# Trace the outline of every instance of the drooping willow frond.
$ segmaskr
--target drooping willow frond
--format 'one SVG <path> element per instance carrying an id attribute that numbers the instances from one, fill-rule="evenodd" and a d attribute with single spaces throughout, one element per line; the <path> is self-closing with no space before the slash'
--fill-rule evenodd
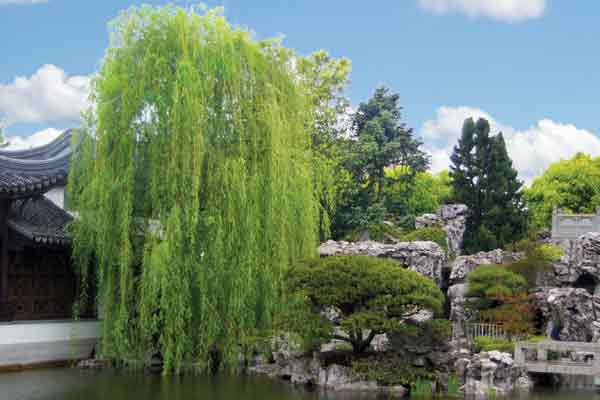
<path id="1" fill-rule="evenodd" d="M 227 362 L 236 360 L 241 346 L 258 332 L 268 327 L 280 303 L 282 277 L 289 264 L 315 253 L 318 229 L 318 207 L 314 188 L 310 144 L 310 104 L 292 69 L 291 52 L 273 41 L 257 41 L 245 30 L 232 28 L 219 13 L 211 10 L 202 15 L 190 10 L 173 7 L 144 7 L 128 10 L 113 23 L 112 47 L 108 50 L 92 89 L 96 107 L 94 150 L 82 151 L 71 173 L 70 201 L 80 218 L 73 224 L 75 265 L 83 272 L 94 266 L 103 325 L 101 349 L 105 357 L 117 360 L 145 360 L 153 351 L 161 351 L 168 371 L 178 371 L 190 364 L 205 369 L 211 354 L 218 351 Z"/>

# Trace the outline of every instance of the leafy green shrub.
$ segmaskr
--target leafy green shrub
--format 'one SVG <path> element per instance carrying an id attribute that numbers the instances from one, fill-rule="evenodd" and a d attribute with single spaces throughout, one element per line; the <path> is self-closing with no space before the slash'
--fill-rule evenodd
<path id="1" fill-rule="evenodd" d="M 560 259 L 564 252 L 562 248 L 549 244 L 541 244 L 533 239 L 529 239 L 519 242 L 516 246 L 515 250 L 522 252 L 524 256 L 523 258 L 507 265 L 508 269 L 523 276 L 527 281 L 529 287 L 534 287 L 539 273 L 550 267 L 551 263 Z"/>
<path id="2" fill-rule="evenodd" d="M 482 265 L 468 275 L 468 289 L 467 296 L 478 299 L 468 304 L 476 309 L 488 309 L 502 304 L 498 299 L 503 296 L 513 296 L 523 291 L 527 288 L 527 282 L 524 277 L 502 266 L 501 265 Z"/>
<path id="3" fill-rule="evenodd" d="M 480 320 L 503 325 L 508 335 L 528 335 L 534 332 L 535 306 L 527 292 L 528 282 L 523 276 L 509 270 L 506 266 L 498 265 L 483 265 L 468 275 L 469 288 L 467 292 L 469 299 L 466 306 L 478 314 Z"/>
<path id="4" fill-rule="evenodd" d="M 290 271 L 287 281 L 290 294 L 304 296 L 315 318 L 322 320 L 321 311 L 326 307 L 335 307 L 341 314 L 340 326 L 348 336 L 333 334 L 333 327 L 330 323 L 331 338 L 345 341 L 352 344 L 355 353 L 363 352 L 368 348 L 375 335 L 392 331 L 401 326 L 406 318 L 424 309 L 438 313 L 442 311 L 444 296 L 434 282 L 418 273 L 401 267 L 393 261 L 367 256 L 334 256 L 326 258 L 312 259 L 294 266 Z M 363 337 L 366 330 L 371 332 Z"/>
<path id="5" fill-rule="evenodd" d="M 503 352 L 514 353 L 514 349 L 515 343 L 512 341 L 507 339 L 490 337 L 479 336 L 474 338 L 475 350 L 476 352 L 489 351 L 493 351 L 495 350 Z"/>
<path id="6" fill-rule="evenodd" d="M 438 343 L 442 343 L 447 342 L 450 338 L 452 334 L 452 325 L 450 321 L 445 319 L 433 319 L 421 325 L 422 330 L 426 332 L 427 335 L 431 337 L 434 342 Z"/>
<path id="7" fill-rule="evenodd" d="M 402 228 L 382 222 L 380 223 L 373 223 L 359 229 L 356 229 L 349 232 L 344 236 L 344 240 L 354 242 L 361 240 L 364 234 L 368 234 L 369 240 L 382 241 L 388 237 L 400 240 L 405 233 Z"/>
<path id="8" fill-rule="evenodd" d="M 428 227 L 426 228 L 418 229 L 406 234 L 402 235 L 396 239 L 398 239 L 401 241 L 431 241 L 436 243 L 446 252 L 448 252 L 448 248 L 447 239 L 446 233 L 439 227 Z"/>
<path id="9" fill-rule="evenodd" d="M 433 397 L 433 385 L 432 381 L 425 379 L 419 377 L 413 385 L 412 384 L 410 392 L 411 398 L 415 397 L 422 398 L 429 398 Z"/>
<path id="10" fill-rule="evenodd" d="M 448 376 L 447 387 L 446 395 L 451 398 L 459 397 L 460 393 L 460 384 L 457 376 L 454 372 Z"/>

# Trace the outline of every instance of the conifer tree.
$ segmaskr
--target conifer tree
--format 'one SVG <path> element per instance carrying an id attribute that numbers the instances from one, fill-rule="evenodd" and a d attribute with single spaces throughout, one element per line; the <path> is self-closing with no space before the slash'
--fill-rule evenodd
<path id="1" fill-rule="evenodd" d="M 338 212 L 337 229 L 362 229 L 369 225 L 381 223 L 384 217 L 391 212 L 397 217 L 407 214 L 409 193 L 412 189 L 412 184 L 417 174 L 426 170 L 429 164 L 429 157 L 421 148 L 422 142 L 415 137 L 412 130 L 402 121 L 402 108 L 399 103 L 399 95 L 384 87 L 379 87 L 366 103 L 361 103 L 354 116 L 353 127 L 355 138 L 346 142 L 346 151 L 348 155 L 345 163 L 353 178 L 353 188 L 358 189 L 346 196 L 348 200 Z M 388 183 L 401 183 L 398 187 L 406 191 L 406 196 L 397 196 L 408 200 L 403 204 L 397 204 L 394 210 L 387 210 L 384 203 L 384 191 Z M 385 172 L 386 167 L 395 167 L 399 173 L 388 177 Z"/>
<path id="2" fill-rule="evenodd" d="M 475 123 L 470 117 L 464 123 L 461 137 L 451 157 L 451 173 L 456 200 L 467 205 L 470 211 L 463 245 L 466 252 L 485 251 L 503 247 L 522 238 L 526 230 L 526 216 L 522 200 L 522 184 L 508 154 L 502 133 L 490 137 L 490 126 L 488 120 L 480 119 Z"/>

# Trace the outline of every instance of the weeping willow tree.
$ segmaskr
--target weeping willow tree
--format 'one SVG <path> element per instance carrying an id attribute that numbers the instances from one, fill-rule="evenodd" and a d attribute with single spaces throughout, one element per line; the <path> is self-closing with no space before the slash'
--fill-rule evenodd
<path id="1" fill-rule="evenodd" d="M 248 31 L 231 27 L 217 10 L 200 13 L 193 9 L 140 7 L 128 10 L 113 22 L 111 43 L 91 92 L 96 105 L 94 138 L 83 144 L 71 171 L 70 198 L 80 217 L 73 225 L 73 256 L 83 278 L 93 276 L 102 315 L 101 351 L 106 358 L 117 360 L 147 360 L 154 351 L 162 353 L 167 371 L 178 371 L 189 366 L 202 370 L 209 368 L 214 354 L 230 365 L 252 341 L 269 327 L 281 304 L 282 278 L 289 265 L 315 253 L 318 230 L 318 208 L 314 186 L 310 145 L 311 105 L 294 69 L 293 53 L 273 41 L 256 41 Z"/>

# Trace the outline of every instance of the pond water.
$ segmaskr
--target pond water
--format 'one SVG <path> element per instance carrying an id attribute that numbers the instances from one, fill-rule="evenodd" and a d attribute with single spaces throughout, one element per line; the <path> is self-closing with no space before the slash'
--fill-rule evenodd
<path id="1" fill-rule="evenodd" d="M 285 383 L 259 377 L 222 377 L 214 378 L 190 376 L 177 378 L 172 377 L 164 378 L 135 373 L 106 371 L 102 372 L 71 369 L 52 369 L 0 374 L 0 400 L 191 400 L 195 399 L 208 400 L 356 400 L 371 399 L 375 397 L 355 394 L 339 394 L 328 392 L 308 391 L 292 387 Z M 600 396 L 593 392 L 557 392 L 541 391 L 525 396 L 518 396 L 519 400 L 600 400 Z"/>

